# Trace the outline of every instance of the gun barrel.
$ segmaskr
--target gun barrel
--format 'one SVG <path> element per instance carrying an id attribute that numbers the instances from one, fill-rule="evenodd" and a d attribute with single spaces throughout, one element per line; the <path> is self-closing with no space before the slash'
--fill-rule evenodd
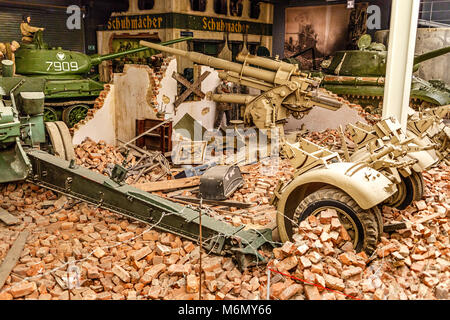
<path id="1" fill-rule="evenodd" d="M 105 61 L 137 53 L 149 50 L 149 48 L 144 46 L 137 48 L 121 52 L 110 54 L 100 56 L 92 57 L 92 63 L 93 65 L 97 65 Z M 193 39 L 192 37 L 184 37 L 186 38 L 181 38 L 168 41 L 160 43 L 160 45 L 167 46 L 175 43 L 187 41 Z"/>
<path id="2" fill-rule="evenodd" d="M 220 103 L 233 103 L 246 105 L 256 98 L 256 96 L 237 94 L 211 94 L 210 99 L 213 101 Z"/>
<path id="3" fill-rule="evenodd" d="M 196 63 L 213 67 L 213 68 L 225 70 L 234 72 L 239 74 L 243 76 L 252 77 L 258 79 L 263 80 L 270 83 L 275 83 L 276 77 L 277 76 L 276 72 L 248 66 L 213 57 L 196 52 L 191 52 L 173 48 L 163 46 L 149 42 L 145 41 L 140 41 L 141 45 L 157 50 L 180 56 L 187 58 L 193 62 Z M 288 78 L 284 79 L 288 81 Z"/>
<path id="4" fill-rule="evenodd" d="M 319 94 L 317 92 L 311 96 L 311 101 L 318 103 L 323 107 L 332 110 L 337 110 L 342 107 L 342 103 L 336 99 L 334 98 Z"/>
<path id="5" fill-rule="evenodd" d="M 298 73 L 298 66 L 293 64 L 287 63 L 282 61 L 278 61 L 262 57 L 254 56 L 256 55 L 246 54 L 241 53 L 237 55 L 236 60 L 243 63 L 245 62 L 249 64 L 255 65 L 263 68 L 275 71 L 282 70 L 296 74 Z"/>
<path id="6" fill-rule="evenodd" d="M 450 52 L 450 46 L 447 47 L 443 48 L 442 48 L 428 52 L 424 54 L 417 56 L 414 59 L 414 65 L 420 64 L 421 63 L 427 60 L 429 60 L 442 55 L 446 54 Z"/>

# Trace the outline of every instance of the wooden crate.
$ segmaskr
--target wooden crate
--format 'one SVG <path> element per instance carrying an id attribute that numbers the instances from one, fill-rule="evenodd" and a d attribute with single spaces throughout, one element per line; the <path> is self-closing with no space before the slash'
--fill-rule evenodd
<path id="1" fill-rule="evenodd" d="M 150 150 L 160 151 L 164 153 L 172 151 L 172 121 L 163 125 L 151 132 L 140 138 L 136 142 L 136 146 Z M 136 119 L 136 136 L 140 135 L 146 131 L 158 125 L 165 120 L 147 119 Z"/>

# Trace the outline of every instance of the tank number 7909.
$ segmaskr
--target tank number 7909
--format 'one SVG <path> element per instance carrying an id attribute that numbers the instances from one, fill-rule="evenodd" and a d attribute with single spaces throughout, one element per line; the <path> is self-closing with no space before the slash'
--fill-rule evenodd
<path id="1" fill-rule="evenodd" d="M 70 62 L 48 61 L 46 62 L 48 66 L 47 71 L 54 71 L 58 72 L 65 71 L 78 71 L 79 69 L 79 67 L 78 62 L 74 61 Z"/>

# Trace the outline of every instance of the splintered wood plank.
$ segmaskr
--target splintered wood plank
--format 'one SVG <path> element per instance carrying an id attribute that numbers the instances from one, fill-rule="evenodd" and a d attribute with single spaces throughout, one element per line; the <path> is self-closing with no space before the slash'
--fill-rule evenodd
<path id="1" fill-rule="evenodd" d="M 200 185 L 200 177 L 190 177 L 188 178 L 178 179 L 162 181 L 153 182 L 137 184 L 133 185 L 135 187 L 144 191 L 149 192 L 168 190 L 185 188 L 192 187 Z"/>
<path id="2" fill-rule="evenodd" d="M 12 215 L 5 210 L 1 208 L 0 209 L 0 220 L 4 222 L 7 226 L 18 224 L 20 221 L 20 219 L 19 219 L 13 215 Z"/>
<path id="3" fill-rule="evenodd" d="M 16 265 L 20 257 L 24 247 L 26 243 L 27 238 L 29 235 L 29 231 L 22 231 L 19 235 L 10 249 L 1 266 L 0 267 L 0 291 L 3 286 L 12 270 Z"/>

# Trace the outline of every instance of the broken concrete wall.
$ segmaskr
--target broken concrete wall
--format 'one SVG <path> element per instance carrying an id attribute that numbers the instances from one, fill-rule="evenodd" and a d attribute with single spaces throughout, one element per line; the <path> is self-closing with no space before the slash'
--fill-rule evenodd
<path id="1" fill-rule="evenodd" d="M 200 101 L 188 101 L 182 104 L 177 108 L 173 123 L 174 127 L 186 113 L 188 113 L 205 128 L 208 130 L 214 130 L 214 123 L 216 115 L 216 103 L 212 101 L 208 101 L 206 97 Z M 212 68 L 202 65 L 200 75 L 207 71 L 211 74 L 202 82 L 201 87 L 201 91 L 205 93 L 214 92 L 216 88 L 220 83 L 221 81 L 218 75 L 218 72 Z"/>
<path id="2" fill-rule="evenodd" d="M 115 145 L 117 140 L 128 141 L 136 137 L 136 119 L 173 119 L 173 127 L 188 113 L 204 127 L 208 130 L 213 130 L 216 113 L 216 102 L 208 101 L 206 97 L 200 101 L 188 101 L 183 103 L 175 110 L 174 103 L 177 98 L 177 81 L 171 77 L 177 69 L 177 60 L 173 57 L 165 58 L 161 70 L 154 70 L 147 66 L 141 65 L 126 65 L 123 73 L 114 75 L 114 88 L 101 111 L 94 119 L 89 119 L 83 123 L 82 130 L 77 128 L 74 138 L 74 143 L 78 144 L 88 137 L 97 142 L 101 137 L 110 144 Z M 201 66 L 201 74 L 208 70 L 211 74 L 201 83 L 201 90 L 205 93 L 213 91 L 220 83 L 218 72 L 208 66 Z M 164 115 L 158 117 L 159 112 Z"/>
<path id="3" fill-rule="evenodd" d="M 83 122 L 76 125 L 72 130 L 73 134 L 72 143 L 75 145 L 81 144 L 87 137 L 96 142 L 102 140 L 109 144 L 114 145 L 116 141 L 116 135 L 115 130 L 116 126 L 115 115 L 115 88 L 113 85 L 109 85 L 102 93 L 96 104 L 98 103 L 98 108 L 95 107 L 89 111 L 87 118 Z"/>
<path id="4" fill-rule="evenodd" d="M 365 123 L 366 123 L 365 119 L 360 115 L 356 109 L 351 108 L 344 104 L 339 110 L 335 111 L 330 110 L 318 107 L 314 107 L 311 111 L 300 120 L 290 117 L 287 124 L 285 126 L 285 130 L 295 130 L 301 128 L 304 124 L 304 128 L 313 131 L 320 131 L 328 129 L 338 129 L 341 124 L 342 128 L 351 123 L 353 124 L 359 121 Z"/>
<path id="5" fill-rule="evenodd" d="M 136 136 L 136 119 L 146 118 L 149 119 L 156 119 L 156 112 L 152 104 L 154 93 L 153 95 L 154 86 L 151 81 L 157 77 L 152 69 L 147 66 L 141 65 L 126 65 L 123 74 L 114 74 L 114 83 L 116 87 L 115 93 L 116 113 L 116 138 L 122 141 L 128 141 L 132 139 Z"/>

